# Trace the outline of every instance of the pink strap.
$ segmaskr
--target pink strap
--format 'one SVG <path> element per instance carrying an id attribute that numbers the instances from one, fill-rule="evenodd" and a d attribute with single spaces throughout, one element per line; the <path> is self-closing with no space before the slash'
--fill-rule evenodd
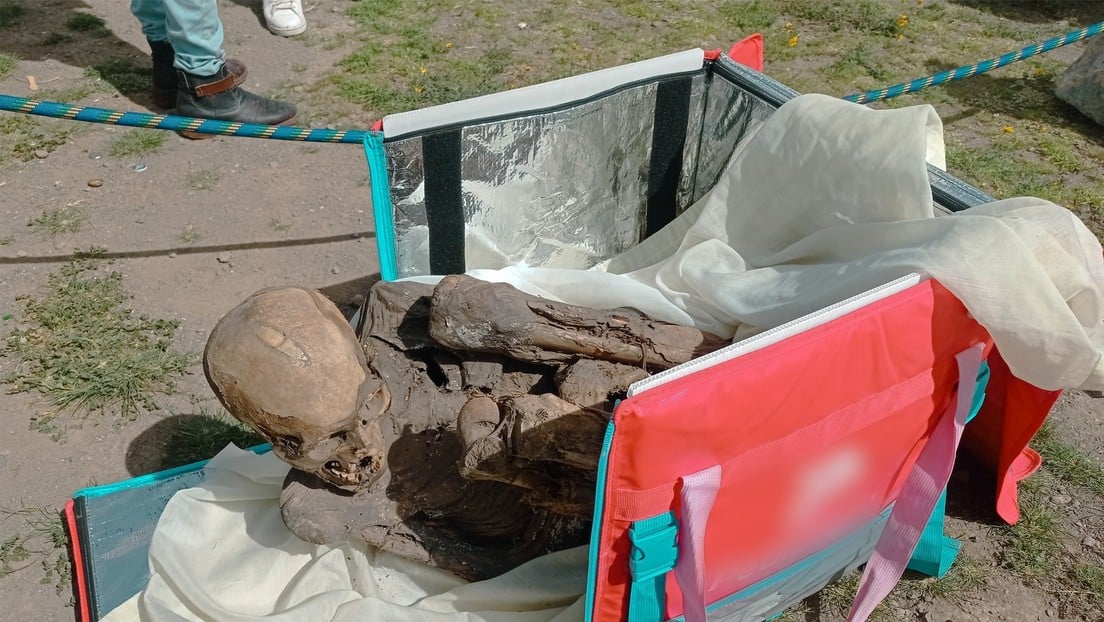
<path id="1" fill-rule="evenodd" d="M 946 485 L 954 465 L 958 445 L 972 404 L 977 375 L 981 364 L 984 345 L 978 344 L 956 355 L 959 377 L 957 395 L 937 423 L 930 439 L 921 452 L 904 485 L 863 573 L 855 599 L 848 617 L 848 622 L 865 622 L 878 604 L 889 594 L 901 577 L 938 499 Z"/>
<path id="2" fill-rule="evenodd" d="M 678 550 L 679 556 L 674 572 L 683 596 L 685 622 L 706 622 L 705 605 L 705 565 L 704 554 L 705 534 L 709 516 L 721 482 L 722 471 L 720 465 L 715 465 L 681 478 L 682 484 L 680 496 L 682 515 L 679 522 Z"/>

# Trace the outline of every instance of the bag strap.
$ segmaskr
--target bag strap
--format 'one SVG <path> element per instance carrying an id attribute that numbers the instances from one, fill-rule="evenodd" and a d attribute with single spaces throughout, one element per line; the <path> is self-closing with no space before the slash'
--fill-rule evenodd
<path id="1" fill-rule="evenodd" d="M 682 513 L 680 522 L 678 544 L 679 558 L 674 573 L 683 596 L 683 615 L 685 622 L 706 622 L 705 605 L 706 594 L 705 581 L 705 535 L 709 516 L 721 482 L 722 470 L 718 464 L 681 478 L 680 505 Z"/>
<path id="2" fill-rule="evenodd" d="M 847 618 L 848 622 L 865 622 L 878 604 L 886 597 L 900 579 L 950 476 L 965 423 L 970 413 L 979 370 L 982 362 L 984 344 L 977 344 L 956 355 L 959 379 L 956 396 L 938 421 L 927 444 L 923 448 L 898 497 L 886 525 L 864 570 L 852 608 Z"/>

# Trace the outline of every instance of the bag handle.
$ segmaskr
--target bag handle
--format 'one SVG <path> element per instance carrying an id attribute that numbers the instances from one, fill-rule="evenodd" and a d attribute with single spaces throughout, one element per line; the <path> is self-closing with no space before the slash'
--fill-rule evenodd
<path id="1" fill-rule="evenodd" d="M 706 622 L 705 603 L 706 594 L 705 583 L 705 535 L 709 516 L 721 482 L 722 470 L 720 465 L 715 465 L 681 478 L 680 504 L 681 510 L 678 545 L 678 562 L 674 571 L 676 580 L 683 594 L 683 614 L 685 622 Z"/>
<path id="2" fill-rule="evenodd" d="M 984 344 L 977 344 L 955 356 L 960 376 L 956 396 L 941 417 L 909 474 L 863 573 L 854 602 L 847 618 L 848 622 L 865 622 L 879 603 L 884 599 L 899 581 L 918 542 L 926 524 L 950 477 L 965 424 L 971 410 L 976 381 L 983 358 Z"/>
<path id="3" fill-rule="evenodd" d="M 901 490 L 862 576 L 855 600 L 848 617 L 848 622 L 866 622 L 874 608 L 886 597 L 900 579 L 918 542 L 930 516 L 950 477 L 964 426 L 970 413 L 979 370 L 983 360 L 984 344 L 977 344 L 955 355 L 959 376 L 956 394 L 937 422 L 928 442 L 921 451 Z M 708 518 L 720 486 L 722 471 L 718 464 L 681 478 L 679 533 L 679 557 L 674 575 L 683 594 L 684 622 L 706 622 L 705 535 Z"/>

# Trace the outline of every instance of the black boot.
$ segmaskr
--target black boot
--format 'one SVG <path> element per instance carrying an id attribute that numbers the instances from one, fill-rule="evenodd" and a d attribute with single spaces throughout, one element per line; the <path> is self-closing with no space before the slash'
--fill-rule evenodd
<path id="1" fill-rule="evenodd" d="M 199 76 L 178 71 L 179 89 L 174 115 L 259 124 L 277 125 L 291 120 L 297 113 L 294 105 L 256 95 L 237 86 L 233 75 L 225 66 L 213 76 Z M 192 133 L 181 132 L 189 138 L 208 137 Z"/>
<path id="2" fill-rule="evenodd" d="M 173 47 L 166 41 L 155 41 L 146 39 L 151 49 L 152 62 L 151 85 L 151 98 L 155 106 L 164 109 L 170 109 L 176 106 L 178 86 L 178 78 L 174 65 L 175 55 Z M 235 85 L 243 84 L 247 75 L 247 69 L 243 62 L 236 59 L 225 59 L 225 66 L 235 77 Z"/>

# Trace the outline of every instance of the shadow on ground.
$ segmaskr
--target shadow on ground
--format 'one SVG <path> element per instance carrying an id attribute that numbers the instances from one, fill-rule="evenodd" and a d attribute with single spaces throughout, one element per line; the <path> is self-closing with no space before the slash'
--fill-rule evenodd
<path id="1" fill-rule="evenodd" d="M 1024 120 L 1043 121 L 1072 129 L 1100 145 L 1104 145 L 1104 130 L 1073 107 L 1062 101 L 1054 94 L 1055 82 L 1058 76 L 1049 72 L 1042 72 L 1035 75 L 1023 76 L 995 76 L 991 74 L 974 75 L 966 79 L 949 82 L 942 87 L 952 101 L 968 109 L 957 114 L 961 116 L 970 116 L 978 110 Z M 929 59 L 925 66 L 931 74 L 953 69 L 957 66 L 938 59 Z"/>
<path id="2" fill-rule="evenodd" d="M 987 12 L 1000 17 L 1023 22 L 1047 22 L 1059 19 L 1071 19 L 1082 26 L 1104 20 L 1104 0 L 949 0 L 954 3 Z"/>
<path id="3" fill-rule="evenodd" d="M 249 448 L 265 443 L 260 436 L 225 415 L 214 415 L 207 412 L 199 412 L 192 414 L 184 414 L 165 417 L 143 432 L 131 442 L 126 454 L 126 469 L 133 477 L 185 465 L 209 459 L 231 443 L 241 448 Z"/>
<path id="4" fill-rule="evenodd" d="M 148 72 L 150 64 L 149 50 L 137 48 L 117 37 L 100 18 L 92 14 L 88 3 L 75 0 L 48 0 L 41 2 L 14 2 L 3 0 L 0 4 L 0 52 L 33 61 L 54 60 L 67 65 L 84 68 L 87 76 L 102 78 L 134 103 L 147 107 L 153 106 L 148 94 L 150 84 Z M 39 76 L 41 87 L 48 92 L 50 88 L 49 77 Z"/>

